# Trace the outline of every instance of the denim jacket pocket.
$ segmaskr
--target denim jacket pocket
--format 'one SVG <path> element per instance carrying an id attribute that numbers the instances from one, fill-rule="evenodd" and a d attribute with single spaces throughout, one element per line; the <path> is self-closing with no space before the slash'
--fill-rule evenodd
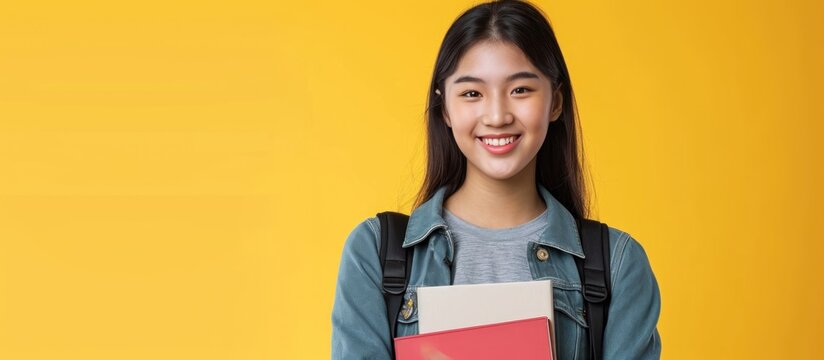
<path id="1" fill-rule="evenodd" d="M 418 306 L 416 292 L 417 286 L 409 284 L 404 295 L 402 304 L 397 317 L 397 337 L 413 335 L 418 334 Z"/>
<path id="2" fill-rule="evenodd" d="M 556 341 L 556 352 L 557 358 L 564 359 L 584 359 L 587 349 L 588 343 L 587 324 L 583 314 L 584 303 L 579 284 L 571 284 L 567 286 L 560 284 L 555 284 L 553 290 L 553 298 L 555 314 L 555 323 L 554 329 Z"/>

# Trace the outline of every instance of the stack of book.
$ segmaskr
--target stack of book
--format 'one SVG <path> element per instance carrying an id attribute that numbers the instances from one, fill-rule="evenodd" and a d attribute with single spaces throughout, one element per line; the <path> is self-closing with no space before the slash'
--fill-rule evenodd
<path id="1" fill-rule="evenodd" d="M 426 359 L 533 359 L 554 360 L 554 312 L 551 280 L 486 284 L 421 287 L 417 288 L 419 335 L 394 338 L 396 358 L 401 360 Z"/>

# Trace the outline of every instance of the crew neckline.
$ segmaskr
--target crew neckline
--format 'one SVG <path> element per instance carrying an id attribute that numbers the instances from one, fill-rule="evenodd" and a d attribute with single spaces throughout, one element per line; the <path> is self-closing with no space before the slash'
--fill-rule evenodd
<path id="1" fill-rule="evenodd" d="M 494 228 L 482 227 L 471 223 L 459 217 L 444 207 L 443 208 L 445 220 L 456 223 L 462 227 L 476 232 L 495 233 L 520 232 L 521 231 L 531 231 L 539 227 L 546 222 L 545 219 L 548 211 L 548 207 L 540 214 L 527 222 L 512 227 L 502 228 Z"/>

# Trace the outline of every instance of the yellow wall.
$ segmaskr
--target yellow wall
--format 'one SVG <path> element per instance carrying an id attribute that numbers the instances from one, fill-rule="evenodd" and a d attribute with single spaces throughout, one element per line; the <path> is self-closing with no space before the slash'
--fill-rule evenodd
<path id="1" fill-rule="evenodd" d="M 15 1 L 0 5 L 0 359 L 217 359 L 328 358 L 330 317 L 338 261 L 344 238 L 357 223 L 381 210 L 408 210 L 422 175 L 423 151 L 422 116 L 426 90 L 438 45 L 450 22 L 472 2 L 421 1 L 410 4 L 388 1 L 350 2 L 189 2 Z M 822 133 L 824 81 L 824 5 L 818 1 L 575 1 L 540 1 L 556 30 L 575 85 L 600 220 L 633 234 L 647 250 L 662 290 L 663 310 L 660 323 L 665 359 L 764 358 L 810 359 L 821 356 L 824 249 L 822 231 Z"/>

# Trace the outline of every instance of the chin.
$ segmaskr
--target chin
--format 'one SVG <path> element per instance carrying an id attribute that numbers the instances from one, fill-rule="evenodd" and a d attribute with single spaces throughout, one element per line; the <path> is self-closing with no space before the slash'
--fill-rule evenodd
<path id="1" fill-rule="evenodd" d="M 525 169 L 522 167 L 518 168 L 500 169 L 479 169 L 481 173 L 483 173 L 486 177 L 497 180 L 507 180 L 511 178 L 515 177 L 521 173 Z"/>

